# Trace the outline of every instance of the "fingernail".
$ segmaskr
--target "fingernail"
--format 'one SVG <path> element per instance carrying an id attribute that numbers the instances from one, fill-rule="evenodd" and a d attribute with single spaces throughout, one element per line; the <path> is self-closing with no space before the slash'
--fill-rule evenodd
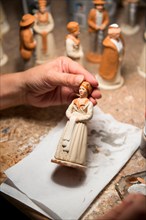
<path id="1" fill-rule="evenodd" d="M 82 75 L 78 75 L 77 77 L 76 75 L 75 82 L 75 83 L 77 86 L 81 84 L 84 79 L 84 76 Z"/>

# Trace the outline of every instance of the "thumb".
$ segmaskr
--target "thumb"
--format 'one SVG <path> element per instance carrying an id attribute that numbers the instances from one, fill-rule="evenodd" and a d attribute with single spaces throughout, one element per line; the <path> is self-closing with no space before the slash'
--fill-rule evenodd
<path id="1" fill-rule="evenodd" d="M 54 76 L 54 80 L 53 78 L 52 82 L 55 86 L 56 85 L 71 86 L 75 86 L 76 87 L 80 85 L 84 79 L 84 76 L 82 75 L 78 75 L 67 73 L 58 72 L 58 74 L 57 72 Z"/>

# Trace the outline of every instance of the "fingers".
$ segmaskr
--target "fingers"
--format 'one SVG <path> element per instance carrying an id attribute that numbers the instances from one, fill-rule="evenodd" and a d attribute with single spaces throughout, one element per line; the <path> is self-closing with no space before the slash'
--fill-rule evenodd
<path id="1" fill-rule="evenodd" d="M 53 74 L 52 73 L 51 79 L 49 79 L 52 85 L 57 86 L 64 86 L 73 87 L 77 87 L 81 84 L 84 79 L 84 76 L 80 74 L 80 75 L 69 74 L 67 73 L 57 72 Z"/>
<path id="2" fill-rule="evenodd" d="M 97 87 L 98 85 L 98 83 L 94 76 L 85 69 L 78 63 L 74 61 L 67 57 L 60 57 L 62 67 L 64 72 L 75 74 L 83 75 L 84 76 L 84 80 L 88 81 L 93 87 Z"/>
<path id="3" fill-rule="evenodd" d="M 97 220 L 130 220 L 130 219 L 133 220 L 145 219 L 146 215 L 146 208 L 145 210 L 146 202 L 146 197 L 144 195 L 138 194 L 129 194 L 125 200 L 119 205 L 114 207 L 114 208 L 102 217 Z"/>

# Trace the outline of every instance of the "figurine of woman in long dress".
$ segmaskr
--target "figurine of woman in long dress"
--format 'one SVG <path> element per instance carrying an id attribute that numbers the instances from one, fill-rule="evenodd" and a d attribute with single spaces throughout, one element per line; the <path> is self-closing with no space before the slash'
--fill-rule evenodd
<path id="1" fill-rule="evenodd" d="M 87 143 L 87 121 L 91 119 L 93 114 L 93 105 L 91 101 L 88 98 L 92 91 L 92 88 L 90 84 L 86 81 L 85 81 L 80 85 L 79 92 L 79 98 L 74 99 L 70 105 L 69 106 L 66 112 L 66 115 L 69 120 L 68 120 L 61 137 L 54 157 L 56 157 L 50 161 L 66 166 L 68 166 L 78 168 L 85 168 L 86 159 Z"/>
<path id="2" fill-rule="evenodd" d="M 55 57 L 56 55 L 56 51 L 54 37 L 52 31 L 54 28 L 54 21 L 52 16 L 50 12 L 47 11 L 46 6 L 46 0 L 39 0 L 39 10 L 35 15 L 36 19 L 33 27 L 37 44 L 36 49 L 36 64 L 41 64 Z"/>

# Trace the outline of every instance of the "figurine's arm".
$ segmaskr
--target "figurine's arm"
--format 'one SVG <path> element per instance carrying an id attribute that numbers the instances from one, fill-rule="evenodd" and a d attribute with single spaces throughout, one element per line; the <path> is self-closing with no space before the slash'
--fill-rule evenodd
<path id="1" fill-rule="evenodd" d="M 78 122 L 82 122 L 87 121 L 91 119 L 93 115 L 93 105 L 91 101 L 89 101 L 86 114 L 80 114 L 79 119 L 78 117 L 76 121 Z"/>
<path id="2" fill-rule="evenodd" d="M 20 35 L 21 39 L 24 45 L 27 49 L 34 49 L 36 45 L 36 42 L 34 41 L 31 42 L 30 37 L 31 39 L 29 32 L 25 32 L 21 34 Z"/>
<path id="3" fill-rule="evenodd" d="M 97 26 L 95 22 L 94 14 L 94 10 L 96 9 L 91 9 L 88 16 L 88 23 L 89 27 L 90 27 L 95 30 L 97 30 Z"/>
<path id="4" fill-rule="evenodd" d="M 104 11 L 104 16 L 102 25 L 101 26 L 103 31 L 105 28 L 106 28 L 109 23 L 109 16 L 107 11 Z"/>
<path id="5" fill-rule="evenodd" d="M 81 51 L 80 49 L 76 49 L 75 47 L 76 47 L 75 43 L 73 42 L 74 41 L 69 38 L 67 38 L 66 41 L 66 52 L 67 56 L 71 57 L 72 58 L 80 58 L 82 56 Z"/>
<path id="6" fill-rule="evenodd" d="M 43 31 L 44 32 L 48 33 L 51 32 L 54 28 L 54 21 L 52 16 L 49 12 L 48 17 L 48 22 L 42 31 L 41 27 L 40 29 L 40 24 L 39 26 L 37 15 L 36 18 L 33 28 L 36 33 L 41 35 Z"/>
<path id="7" fill-rule="evenodd" d="M 73 104 L 74 106 L 73 102 L 72 100 L 72 102 L 68 107 L 66 111 L 66 115 L 68 119 L 70 119 L 72 115 L 73 109 Z"/>
<path id="8" fill-rule="evenodd" d="M 49 32 L 51 32 L 54 28 L 54 20 L 51 14 L 49 12 Z"/>

